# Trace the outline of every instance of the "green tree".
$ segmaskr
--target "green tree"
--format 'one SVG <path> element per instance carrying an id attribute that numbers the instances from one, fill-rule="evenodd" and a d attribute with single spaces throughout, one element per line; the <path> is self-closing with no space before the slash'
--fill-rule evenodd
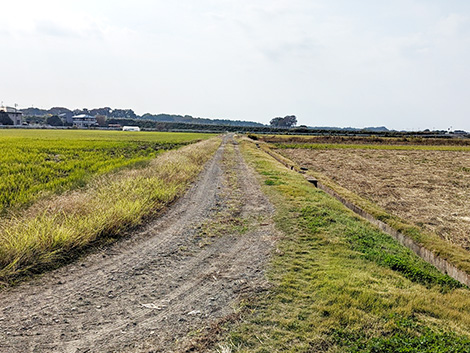
<path id="1" fill-rule="evenodd" d="M 295 126 L 297 124 L 297 120 L 295 115 L 288 115 L 283 118 L 281 117 L 277 117 L 273 118 L 270 122 L 270 125 L 274 127 L 283 127 L 287 128 Z"/>
<path id="2" fill-rule="evenodd" d="M 282 126 L 282 122 L 283 118 L 279 117 L 277 117 L 273 118 L 270 122 L 270 125 L 274 127 L 278 127 Z"/>
<path id="3" fill-rule="evenodd" d="M 7 113 L 3 111 L 0 111 L 0 125 L 11 125 L 15 124 L 13 122 Z"/>
<path id="4" fill-rule="evenodd" d="M 49 117 L 48 117 L 46 121 L 47 124 L 53 126 L 63 126 L 63 122 L 58 116 L 54 115 Z"/>
<path id="5" fill-rule="evenodd" d="M 283 118 L 284 125 L 287 127 L 292 127 L 296 125 L 297 123 L 297 119 L 295 115 L 288 115 Z"/>
<path id="6" fill-rule="evenodd" d="M 99 126 L 106 126 L 106 116 L 104 115 L 99 115 L 101 114 L 95 116 L 95 117 Z"/>

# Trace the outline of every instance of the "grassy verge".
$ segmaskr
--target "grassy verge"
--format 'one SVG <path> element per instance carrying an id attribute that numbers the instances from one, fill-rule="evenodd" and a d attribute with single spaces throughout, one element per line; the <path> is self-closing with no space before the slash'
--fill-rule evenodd
<path id="1" fill-rule="evenodd" d="M 212 139 L 165 153 L 150 162 L 148 166 L 139 169 L 125 170 L 112 174 L 108 174 L 95 179 L 85 189 L 72 192 L 50 199 L 39 201 L 21 214 L 2 219 L 0 226 L 0 279 L 7 283 L 23 272 L 52 265 L 67 257 L 72 252 L 82 248 L 101 237 L 116 237 L 124 230 L 137 225 L 145 218 L 161 210 L 184 191 L 189 183 L 195 179 L 202 169 L 204 164 L 213 154 L 220 143 L 220 139 Z"/>
<path id="2" fill-rule="evenodd" d="M 242 323 L 232 328 L 219 350 L 247 352 L 470 352 L 470 299 L 468 289 L 440 273 L 389 237 L 359 218 L 334 199 L 309 185 L 299 173 L 288 170 L 261 150 L 255 148 L 249 143 L 243 143 L 243 150 L 246 158 L 260 174 L 264 190 L 276 207 L 275 219 L 277 226 L 286 235 L 279 242 L 270 265 L 269 276 L 275 287 L 269 293 L 244 304 L 246 315 Z"/>

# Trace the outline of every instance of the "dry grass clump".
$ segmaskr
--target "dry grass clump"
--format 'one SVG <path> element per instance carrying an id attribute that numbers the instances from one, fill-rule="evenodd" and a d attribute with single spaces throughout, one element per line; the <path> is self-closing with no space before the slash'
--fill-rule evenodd
<path id="1" fill-rule="evenodd" d="M 318 150 L 288 149 L 281 152 L 297 162 L 325 175 L 343 187 L 375 203 L 389 212 L 415 224 L 427 231 L 433 232 L 450 242 L 457 244 L 466 249 L 470 249 L 469 231 L 470 227 L 470 152 L 367 150 Z"/>
<path id="2" fill-rule="evenodd" d="M 212 139 L 187 146 L 175 151 L 170 151 L 152 160 L 148 167 L 131 170 L 126 170 L 96 178 L 84 190 L 71 192 L 48 200 L 39 201 L 22 214 L 11 215 L 0 223 L 0 279 L 8 279 L 28 269 L 53 263 L 66 256 L 68 252 L 82 248 L 102 236 L 116 236 L 125 229 L 139 224 L 143 218 L 159 211 L 183 192 L 186 188 L 189 182 L 193 181 L 220 143 L 220 139 Z"/>

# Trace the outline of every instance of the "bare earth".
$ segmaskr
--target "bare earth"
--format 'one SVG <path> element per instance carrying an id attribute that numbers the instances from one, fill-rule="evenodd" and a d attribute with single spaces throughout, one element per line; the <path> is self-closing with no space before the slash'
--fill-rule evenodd
<path id="1" fill-rule="evenodd" d="M 438 234 L 443 238 L 470 250 L 470 153 L 453 151 L 415 151 L 343 149 L 317 150 L 288 149 L 279 151 L 300 164 L 311 168 L 329 177 L 340 185 L 377 204 L 389 212 Z"/>
<path id="2" fill-rule="evenodd" d="M 247 167 L 231 137 L 226 139 L 196 183 L 187 194 L 171 207 L 166 214 L 136 234 L 70 265 L 14 288 L 0 292 L 0 352 L 167 352 L 180 351 L 188 347 L 192 333 L 205 328 L 232 313 L 237 299 L 268 288 L 263 270 L 273 245 L 275 232 L 271 218 L 273 209 L 261 191 L 252 170 Z M 212 238 L 201 234 L 201 229 L 213 220 L 217 222 L 220 213 L 226 216 L 231 212 L 248 225 L 245 232 L 230 231 Z M 229 143 L 234 152 L 230 171 L 226 167 L 224 152 Z M 229 173 L 235 174 L 237 182 L 227 182 Z"/>

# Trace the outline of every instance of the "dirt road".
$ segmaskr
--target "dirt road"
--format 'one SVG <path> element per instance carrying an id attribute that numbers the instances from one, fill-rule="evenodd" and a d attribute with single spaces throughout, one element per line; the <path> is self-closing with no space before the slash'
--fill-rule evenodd
<path id="1" fill-rule="evenodd" d="M 264 270 L 268 255 L 272 248 L 275 231 L 271 221 L 272 207 L 262 193 L 251 169 L 246 166 L 233 139 L 229 135 L 192 188 L 161 217 L 136 234 L 70 265 L 14 288 L 0 292 L 0 352 L 171 352 L 181 350 L 188 345 L 192 334 L 231 314 L 238 298 L 267 287 Z"/>

